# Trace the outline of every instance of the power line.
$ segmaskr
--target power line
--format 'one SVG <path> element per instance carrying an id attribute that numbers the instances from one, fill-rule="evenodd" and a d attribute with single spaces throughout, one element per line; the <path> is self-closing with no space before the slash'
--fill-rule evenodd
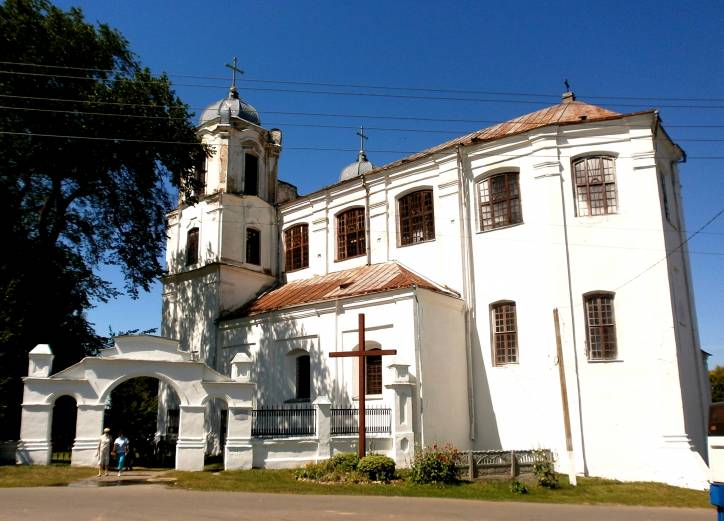
<path id="1" fill-rule="evenodd" d="M 201 146 L 207 146 L 211 148 L 226 146 L 226 144 L 205 144 L 196 142 L 155 140 L 93 136 L 84 136 L 4 131 L 0 131 L 0 135 L 9 135 L 33 137 L 86 140 L 97 141 L 128 142 L 158 144 Z M 448 155 L 454 153 L 449 149 L 442 151 L 426 153 L 422 150 L 409 151 L 401 150 L 370 150 L 366 152 L 385 154 L 402 154 L 411 155 L 424 153 L 425 157 L 440 155 Z M 297 150 L 343 152 L 358 152 L 357 148 L 316 147 L 310 146 L 285 146 L 284 150 Z M 724 156 L 687 156 L 687 159 L 720 160 L 724 160 Z M 529 153 L 517 154 L 504 154 L 490 153 L 491 156 L 517 158 L 529 156 Z M 559 155 L 543 155 L 533 154 L 536 158 L 559 158 Z M 663 159 L 678 159 L 673 157 L 659 156 Z M 634 156 L 620 156 L 620 158 L 633 158 Z"/>
<path id="2" fill-rule="evenodd" d="M 301 94 L 365 97 L 403 99 L 430 101 L 448 101 L 461 102 L 525 104 L 544 105 L 548 103 L 543 100 L 511 99 L 495 98 L 469 98 L 449 96 L 435 96 L 365 92 L 348 92 L 332 90 L 313 90 L 259 87 L 244 87 L 249 91 Z M 88 81 L 98 81 L 98 78 L 81 77 L 77 76 L 22 72 L 18 71 L 0 71 L 0 74 L 33 76 L 38 77 L 47 77 Z M 658 107 L 663 108 L 714 109 L 724 109 L 724 105 L 679 105 L 659 104 Z M 197 88 L 219 88 L 219 85 L 191 84 L 177 84 L 175 86 L 181 86 Z M 641 108 L 643 104 L 621 103 L 617 102 L 613 104 L 620 107 Z M 136 80 L 142 83 L 149 83 L 148 81 Z"/>
<path id="3" fill-rule="evenodd" d="M 247 78 L 237 79 L 237 81 L 251 83 L 264 83 L 315 86 L 374 89 L 465 94 L 500 95 L 507 95 L 537 97 L 559 99 L 559 94 L 551 94 L 524 92 L 472 90 L 422 87 L 381 85 L 358 83 L 318 82 L 278 79 Z M 587 95 L 587 99 L 649 100 L 658 101 L 696 101 L 724 102 L 724 98 L 694 97 L 629 96 L 603 96 Z M 23 62 L 0 61 L 0 65 L 26 66 L 30 67 L 112 73 L 117 72 L 127 72 L 119 69 L 102 69 L 40 64 Z M 194 79 L 228 81 L 228 77 L 172 73 L 165 73 L 170 77 L 180 77 Z"/>
<path id="4" fill-rule="evenodd" d="M 185 117 L 175 117 L 171 116 L 131 114 L 99 112 L 55 109 L 46 109 L 31 107 L 0 106 L 0 109 L 20 111 L 54 113 L 108 117 L 125 117 L 135 119 L 183 120 L 189 119 Z M 446 134 L 451 135 L 463 135 L 471 132 L 470 129 L 451 130 L 433 129 L 394 128 L 386 127 L 369 127 L 368 125 L 367 130 L 397 132 L 420 133 Z M 319 128 L 342 129 L 357 130 L 359 127 L 355 125 L 337 125 L 280 122 L 276 123 L 269 123 L 270 126 L 289 127 Z M 724 142 L 724 138 L 676 138 L 676 141 L 689 142 Z"/>
<path id="5" fill-rule="evenodd" d="M 330 113 L 319 112 L 273 111 L 259 110 L 265 114 L 299 116 L 324 117 L 358 119 L 384 119 L 406 121 L 416 121 L 488 124 L 495 125 L 504 123 L 508 121 L 476 119 L 431 118 L 414 116 Z M 105 101 L 99 100 L 84 100 L 0 94 L 0 98 L 18 99 L 64 103 L 73 103 L 127 107 L 131 107 L 165 109 L 167 107 L 154 104 L 143 104 Z M 666 128 L 724 128 L 724 124 L 667 124 Z M 624 123 L 609 121 L 591 121 L 587 123 L 595 123 L 601 126 L 624 127 L 636 127 L 641 125 L 632 125 Z M 538 126 L 536 122 L 518 123 L 519 125 Z M 188 107 L 193 110 L 204 110 L 208 107 Z M 36 109 L 28 106 L 28 110 L 53 110 L 51 109 Z M 18 107 L 22 109 L 26 107 Z"/>

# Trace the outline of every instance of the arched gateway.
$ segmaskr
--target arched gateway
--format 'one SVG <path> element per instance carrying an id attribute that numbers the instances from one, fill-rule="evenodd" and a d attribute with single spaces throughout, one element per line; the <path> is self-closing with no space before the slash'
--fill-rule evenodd
<path id="1" fill-rule="evenodd" d="M 249 379 L 251 361 L 244 354 L 237 354 L 232 361 L 232 378 L 227 377 L 210 368 L 202 362 L 192 360 L 190 354 L 179 350 L 177 341 L 149 335 L 115 337 L 115 347 L 102 351 L 98 357 L 87 357 L 78 363 L 51 376 L 53 354 L 48 345 L 40 344 L 30 352 L 28 375 L 24 380 L 24 394 L 22 408 L 21 440 L 18 446 L 18 461 L 28 464 L 49 464 L 51 460 L 51 432 L 53 405 L 58 396 L 72 396 L 77 402 L 77 421 L 71 461 L 73 465 L 94 466 L 97 442 L 103 427 L 103 418 L 106 401 L 113 389 L 124 381 L 141 376 L 156 378 L 172 387 L 180 399 L 180 415 L 175 468 L 179 470 L 203 470 L 206 441 L 204 429 L 205 403 L 218 397 L 228 403 L 228 422 L 224 455 L 225 469 L 252 468 L 251 414 L 254 385 Z"/>

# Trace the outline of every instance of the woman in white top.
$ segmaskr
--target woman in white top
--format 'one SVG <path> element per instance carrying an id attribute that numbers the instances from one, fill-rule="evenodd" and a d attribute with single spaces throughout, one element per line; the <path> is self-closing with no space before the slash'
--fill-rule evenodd
<path id="1" fill-rule="evenodd" d="M 96 457 L 98 461 L 98 476 L 101 476 L 101 471 L 104 471 L 104 475 L 108 476 L 108 468 L 110 460 L 110 455 L 112 444 L 112 439 L 110 435 L 110 429 L 105 427 L 99 440 L 96 453 Z"/>

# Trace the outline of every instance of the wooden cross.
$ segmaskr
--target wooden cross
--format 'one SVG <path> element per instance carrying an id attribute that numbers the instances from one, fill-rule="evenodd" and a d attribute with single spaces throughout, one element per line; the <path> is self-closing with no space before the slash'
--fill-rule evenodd
<path id="1" fill-rule="evenodd" d="M 360 132 L 359 130 L 356 134 L 361 137 L 360 138 L 360 152 L 364 152 L 365 140 L 369 139 L 367 138 L 369 137 L 365 135 L 363 125 L 360 126 Z"/>
<path id="2" fill-rule="evenodd" d="M 364 457 L 366 452 L 365 402 L 366 386 L 366 357 L 373 356 L 395 355 L 398 352 L 394 349 L 384 350 L 377 350 L 365 351 L 365 316 L 363 313 L 358 315 L 359 324 L 358 329 L 358 349 L 354 351 L 347 351 L 331 352 L 329 357 L 358 357 L 359 363 L 358 379 L 359 399 L 359 431 L 358 454 L 360 458 Z"/>
<path id="3" fill-rule="evenodd" d="M 244 73 L 244 71 L 238 68 L 237 65 L 237 59 L 235 56 L 232 61 L 232 64 L 225 64 L 225 67 L 230 68 L 232 71 L 232 87 L 236 89 L 236 73 L 238 72 L 240 75 Z"/>

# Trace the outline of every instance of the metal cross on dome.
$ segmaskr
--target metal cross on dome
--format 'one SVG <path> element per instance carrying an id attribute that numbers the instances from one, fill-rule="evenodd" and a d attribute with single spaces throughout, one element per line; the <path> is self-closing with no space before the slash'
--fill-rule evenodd
<path id="1" fill-rule="evenodd" d="M 360 136 L 360 152 L 364 152 L 365 141 L 366 139 L 367 141 L 368 137 L 364 132 L 364 128 L 362 124 L 360 127 L 360 131 L 357 132 L 356 135 Z"/>
<path id="2" fill-rule="evenodd" d="M 237 57 L 234 57 L 231 64 L 225 64 L 225 68 L 226 67 L 232 70 L 232 88 L 236 90 L 236 73 L 238 72 L 240 75 L 244 73 L 244 71 L 238 68 L 237 65 Z"/>

